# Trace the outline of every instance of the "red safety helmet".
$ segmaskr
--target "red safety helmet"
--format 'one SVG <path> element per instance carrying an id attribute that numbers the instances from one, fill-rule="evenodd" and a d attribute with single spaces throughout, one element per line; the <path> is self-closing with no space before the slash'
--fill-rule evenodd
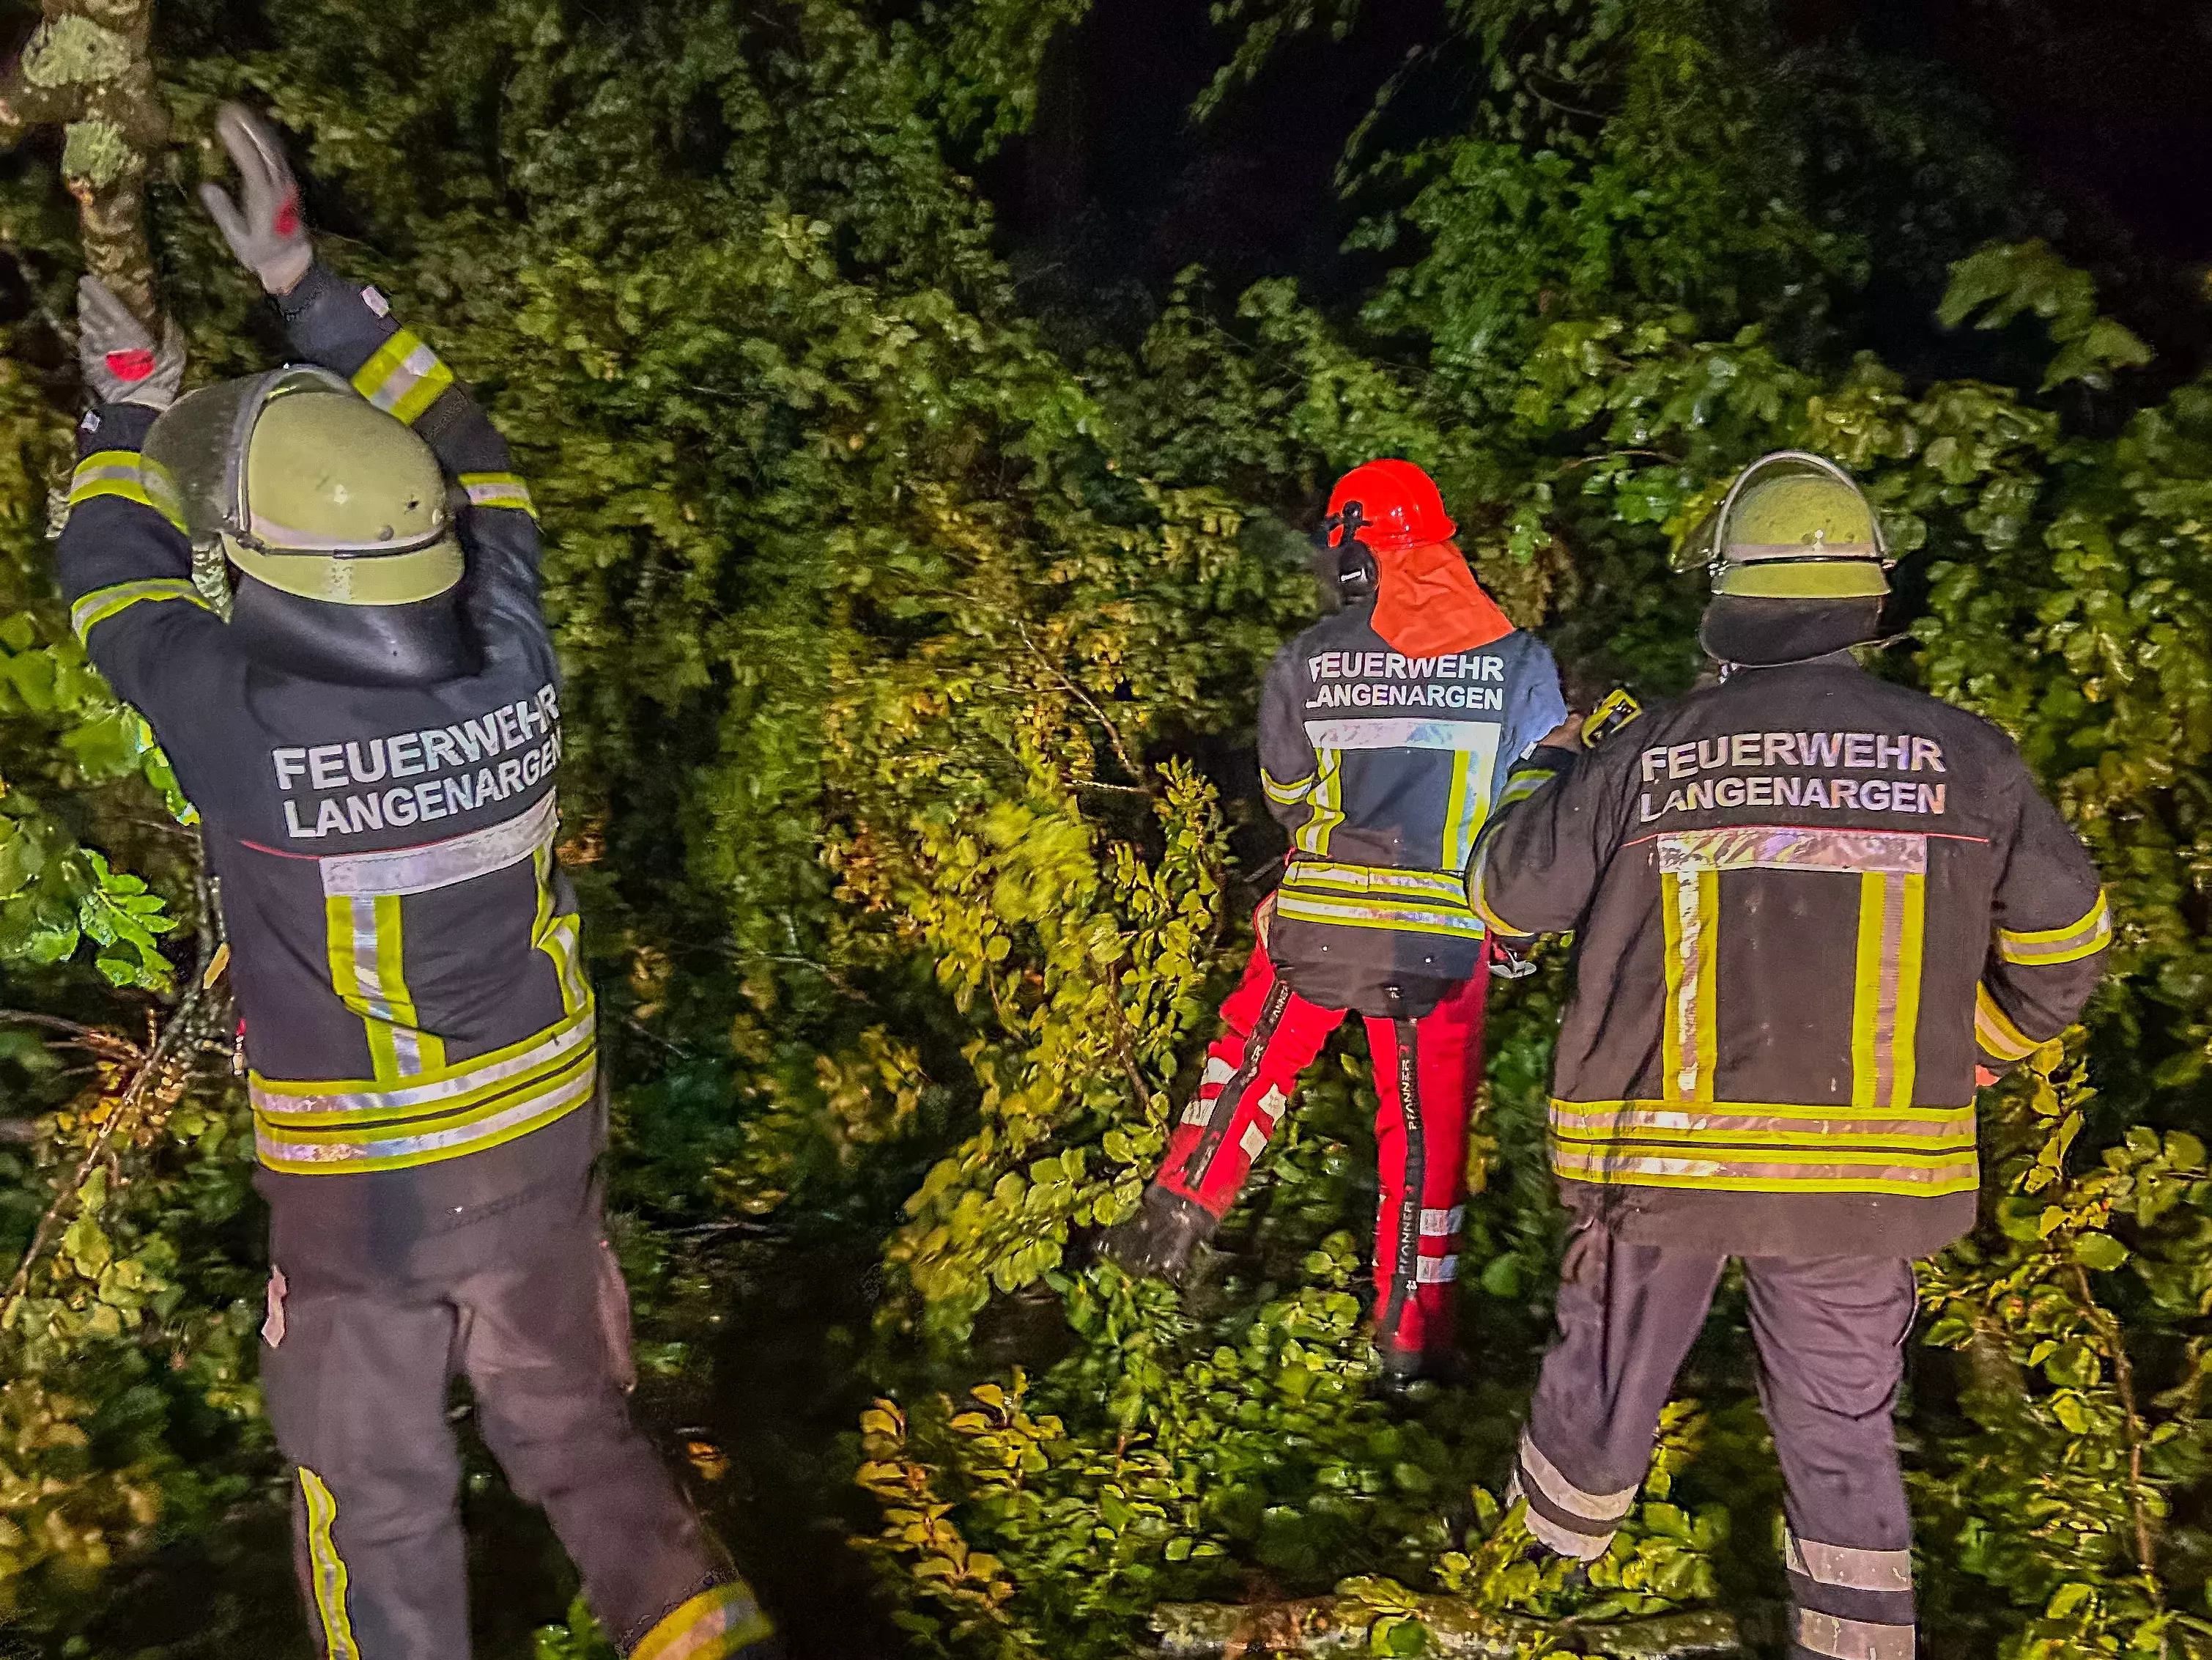
<path id="1" fill-rule="evenodd" d="M 1447 515 L 1437 484 L 1421 467 L 1402 459 L 1381 459 L 1355 467 L 1340 477 L 1331 495 L 1325 525 L 1329 546 L 1340 545 L 1348 532 L 1371 549 L 1380 551 L 1397 551 L 1446 541 L 1455 533 L 1455 523 Z"/>

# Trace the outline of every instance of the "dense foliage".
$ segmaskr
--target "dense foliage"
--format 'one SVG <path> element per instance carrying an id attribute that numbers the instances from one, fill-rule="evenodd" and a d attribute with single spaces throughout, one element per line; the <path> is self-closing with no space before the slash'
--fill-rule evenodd
<path id="1" fill-rule="evenodd" d="M 1907 1417 L 1931 1644 L 1948 1655 L 2206 1651 L 2202 1370 L 2212 1294 L 2212 1176 L 2204 1146 L 2212 715 L 2212 386 L 2109 316 L 1971 110 L 1919 68 L 1783 34 L 1762 0 L 1452 0 L 1440 38 L 1382 87 L 1340 170 L 1373 282 L 1354 305 L 1318 308 L 1281 278 L 1229 295 L 1187 271 L 1137 338 L 1025 313 L 970 168 L 1028 123 L 1050 41 L 1088 9 L 1079 0 L 951 3 L 273 0 L 257 11 L 178 0 L 157 15 L 155 58 L 179 134 L 149 171 L 161 277 L 206 379 L 266 361 L 270 326 L 191 201 L 219 97 L 264 102 L 296 137 L 327 259 L 385 288 L 496 411 L 548 525 L 548 595 L 570 678 L 565 832 L 618 1066 L 623 1197 L 644 1238 L 763 1215 L 804 1231 L 884 1236 L 876 1332 L 856 1361 L 886 1388 L 851 1449 L 881 1519 L 863 1541 L 920 1651 L 1119 1656 L 1159 1604 L 1327 1592 L 1377 1652 L 1418 1652 L 1435 1592 L 1533 1651 L 1571 1629 L 1775 1596 L 1777 1490 L 1727 1299 L 1688 1373 L 1639 1509 L 1586 1584 L 1526 1559 L 1497 1486 L 1539 1344 L 1558 1231 L 1540 1142 L 1559 966 L 1496 997 L 1465 1262 L 1480 1377 L 1395 1416 L 1370 1399 L 1358 1262 L 1372 1191 L 1363 1055 L 1331 1052 L 1197 1285 L 1181 1295 L 1083 1264 L 1082 1237 L 1133 1205 L 1271 871 L 1241 749 L 1267 657 L 1312 611 L 1299 537 L 1333 472 L 1382 453 L 1436 471 L 1478 569 L 1519 620 L 1547 630 L 1581 696 L 1617 679 L 1662 696 L 1695 676 L 1696 583 L 1668 573 L 1668 550 L 1745 459 L 1782 444 L 1820 448 L 1859 471 L 1909 558 L 1892 672 L 1994 718 L 2016 736 L 2104 866 L 2122 919 L 2114 976 L 2086 1028 L 1990 1097 L 1987 1227 L 1924 1273 L 1927 1323 Z M 211 910 L 160 756 L 70 642 L 46 572 L 45 534 L 67 455 L 66 301 L 79 261 L 51 145 L 30 145 L 0 179 L 0 231 L 20 280 L 0 370 L 0 1058 L 36 1121 L 0 1159 L 9 1244 L 37 1250 L 0 1323 L 0 1593 L 27 1627 L 66 1627 L 101 1570 L 266 1489 L 270 1462 L 250 1380 L 260 1272 Z M 1216 116 L 1299 34 L 1360 27 L 1348 0 L 1228 4 Z M 586 1653 L 580 1620 L 542 1652 Z"/>

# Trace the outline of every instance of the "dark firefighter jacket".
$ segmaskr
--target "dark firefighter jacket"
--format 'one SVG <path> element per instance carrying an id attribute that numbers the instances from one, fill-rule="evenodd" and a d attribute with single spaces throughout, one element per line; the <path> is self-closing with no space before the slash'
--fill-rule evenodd
<path id="1" fill-rule="evenodd" d="M 1424 1014 L 1449 986 L 1477 972 L 1486 930 L 1468 904 L 1462 875 L 1507 767 L 1565 716 L 1554 662 L 1539 641 L 1516 629 L 1480 647 L 1429 659 L 1407 659 L 1373 631 L 1371 603 L 1347 609 L 1302 633 L 1277 656 L 1265 684 L 1259 737 L 1263 784 L 1273 813 L 1292 836 L 1291 860 L 1277 895 L 1268 952 L 1301 996 L 1324 1006 L 1389 1016 L 1383 988 L 1398 986 L 1407 1016 Z"/>
<path id="2" fill-rule="evenodd" d="M 588 1162 L 595 1070 L 594 1006 L 578 957 L 575 904 L 554 858 L 556 769 L 561 749 L 555 658 L 538 604 L 538 539 L 529 496 L 501 438 L 433 351 L 390 319 L 382 295 L 347 284 L 319 266 L 282 302 L 295 351 L 350 378 L 365 397 L 415 426 L 466 499 L 457 517 L 467 560 L 462 600 L 481 672 L 446 684 L 367 688 L 311 681 L 248 660 L 192 585 L 188 538 L 148 498 L 137 453 L 154 417 L 135 406 L 108 405 L 86 417 L 58 568 L 74 624 L 94 663 L 149 721 L 201 819 L 231 941 L 260 1159 L 272 1198 L 296 1181 L 323 1207 L 362 1208 L 370 1194 L 334 1190 L 333 1177 L 371 1183 L 381 1226 L 423 1231 Z"/>
<path id="3" fill-rule="evenodd" d="M 1630 1238 L 1742 1255 L 1929 1255 L 1972 1225 L 1977 1190 L 1975 1067 L 2013 1064 L 2074 1020 L 2100 978 L 2112 924 L 2095 867 L 2003 734 L 1978 717 L 1867 674 L 1842 655 L 1808 664 L 1745 672 L 1641 722 L 1582 758 L 1544 747 L 1516 770 L 1469 878 L 1475 906 L 1501 932 L 1576 933 L 1573 985 L 1559 1043 L 1552 1121 L 1554 1165 L 1570 1201 Z"/>

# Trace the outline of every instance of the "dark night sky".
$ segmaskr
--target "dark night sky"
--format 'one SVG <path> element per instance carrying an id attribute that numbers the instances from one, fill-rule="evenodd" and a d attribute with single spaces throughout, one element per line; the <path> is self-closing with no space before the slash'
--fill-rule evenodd
<path id="1" fill-rule="evenodd" d="M 1284 50 L 1257 86 L 1239 93 L 1206 129 L 1193 129 L 1184 112 L 1234 38 L 1210 22 L 1203 0 L 1102 0 L 1047 75 L 1036 129 L 982 172 L 1016 245 L 1028 247 L 1044 282 L 1139 283 L 1156 292 L 1183 264 L 1205 262 L 1231 291 L 1255 276 L 1290 271 L 1325 299 L 1362 277 L 1335 253 L 1347 222 L 1329 184 L 1343 142 L 1376 86 L 1412 46 L 1437 38 L 1441 0 L 1374 0 L 1347 43 L 1310 36 Z M 1869 47 L 1938 63 L 1987 108 L 2029 184 L 2065 213 L 2064 251 L 2093 267 L 2135 253 L 2200 267 L 2212 253 L 2212 0 L 1783 0 L 1784 26 L 1798 35 L 1852 28 Z"/>

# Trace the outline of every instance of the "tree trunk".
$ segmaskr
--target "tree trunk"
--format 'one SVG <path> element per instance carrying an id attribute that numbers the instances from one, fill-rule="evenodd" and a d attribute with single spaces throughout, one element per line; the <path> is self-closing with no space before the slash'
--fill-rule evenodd
<path id="1" fill-rule="evenodd" d="M 155 82 L 149 50 L 153 0 L 44 0 L 44 20 L 0 86 L 0 147 L 18 143 L 31 127 L 59 124 L 64 130 L 63 170 L 69 188 L 80 204 L 82 239 L 87 271 L 103 281 L 151 328 L 160 313 L 155 272 L 146 222 L 145 181 L 149 159 L 167 143 L 170 125 Z"/>

